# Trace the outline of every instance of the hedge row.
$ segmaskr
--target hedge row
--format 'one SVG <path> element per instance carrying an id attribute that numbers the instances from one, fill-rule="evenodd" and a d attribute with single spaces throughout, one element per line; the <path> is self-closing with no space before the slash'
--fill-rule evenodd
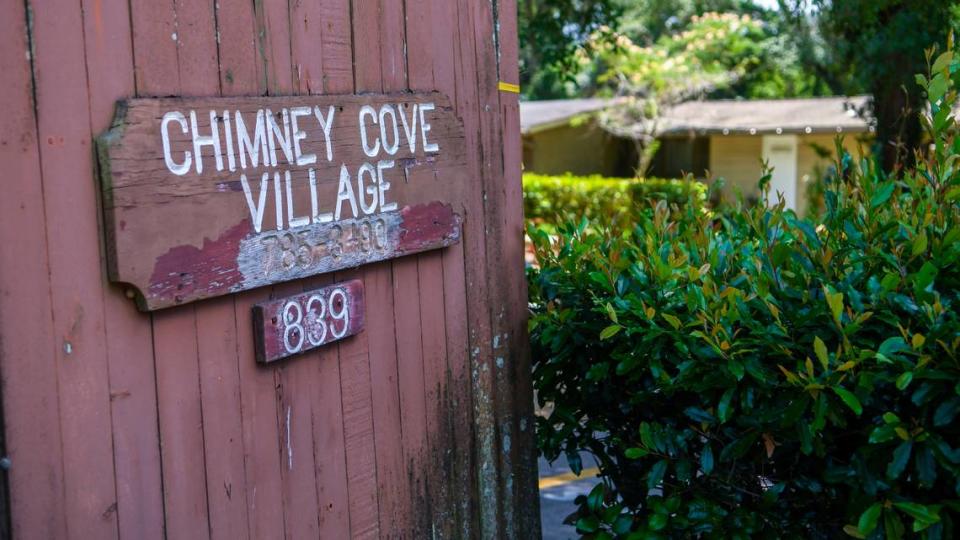
<path id="1" fill-rule="evenodd" d="M 587 496 L 580 497 L 570 521 L 588 540 L 693 538 L 960 539 L 960 189 L 959 56 L 950 51 L 932 59 L 932 75 L 917 78 L 930 103 L 921 118 L 931 146 L 911 167 L 888 175 L 872 162 L 843 156 L 825 185 L 825 213 L 821 220 L 800 219 L 781 203 L 700 213 L 689 205 L 671 211 L 662 201 L 655 209 L 635 212 L 631 229 L 592 228 L 587 221 L 529 230 L 539 263 L 529 268 L 533 381 L 540 400 L 555 403 L 550 419 L 538 418 L 540 452 L 550 461 L 564 454 L 575 472 L 580 472 L 579 452 L 591 452 L 600 464 L 602 482 Z M 769 174 L 760 181 L 769 196 Z"/>
<path id="2" fill-rule="evenodd" d="M 523 178 L 525 218 L 537 221 L 555 222 L 570 218 L 607 219 L 611 216 L 630 214 L 633 208 L 654 206 L 658 200 L 665 200 L 669 204 L 683 205 L 691 201 L 695 204 L 703 204 L 706 200 L 707 186 L 694 180 L 649 178 L 643 179 L 610 178 L 601 176 L 547 175 L 525 173 Z"/>

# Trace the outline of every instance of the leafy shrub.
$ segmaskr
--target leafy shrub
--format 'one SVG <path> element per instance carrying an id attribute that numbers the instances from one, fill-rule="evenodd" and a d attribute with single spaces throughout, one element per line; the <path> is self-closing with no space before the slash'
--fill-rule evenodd
<path id="1" fill-rule="evenodd" d="M 635 208 L 650 200 L 665 200 L 672 204 L 684 204 L 691 200 L 698 206 L 703 204 L 706 198 L 706 186 L 694 180 L 664 179 L 633 179 L 567 175 L 555 176 L 524 173 L 523 180 L 525 214 L 528 219 L 554 221 L 570 218 L 579 219 L 584 216 L 589 219 L 606 221 L 615 216 L 629 216 Z"/>
<path id="2" fill-rule="evenodd" d="M 539 229 L 530 229 L 540 266 L 529 270 L 534 378 L 539 399 L 556 403 L 551 417 L 537 421 L 541 452 L 550 460 L 565 453 L 575 471 L 579 469 L 578 450 L 596 455 L 604 481 L 580 503 L 570 521 L 589 538 L 840 538 L 960 537 L 960 315 L 960 140 L 952 114 L 960 63 L 949 50 L 934 61 L 931 78 L 918 77 L 932 105 L 924 122 L 932 142 L 930 155 L 917 158 L 915 168 L 891 178 L 865 160 L 858 165 L 845 156 L 838 164 L 841 176 L 826 187 L 823 223 L 802 220 L 779 204 L 710 215 L 688 208 L 671 212 L 664 200 L 652 210 L 635 214 L 636 227 L 619 232 L 588 227 L 586 221 L 559 226 L 556 240 Z"/>

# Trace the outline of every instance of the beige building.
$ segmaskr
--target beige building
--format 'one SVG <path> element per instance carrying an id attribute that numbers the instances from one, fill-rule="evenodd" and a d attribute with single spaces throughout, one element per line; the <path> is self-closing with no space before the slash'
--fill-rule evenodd
<path id="1" fill-rule="evenodd" d="M 835 137 L 842 135 L 845 149 L 855 156 L 865 151 L 873 129 L 866 118 L 868 96 L 771 100 L 723 100 L 686 102 L 665 113 L 660 121 L 660 148 L 649 171 L 652 176 L 675 177 L 690 173 L 709 182 L 723 177 L 727 193 L 741 192 L 746 198 L 757 198 L 763 160 L 773 168 L 771 188 L 783 195 L 788 206 L 802 213 L 806 210 L 808 185 L 822 176 L 835 159 Z M 576 174 L 596 173 L 611 176 L 630 175 L 637 161 L 631 140 L 611 136 L 591 121 L 588 113 L 609 106 L 610 102 L 601 100 L 568 100 L 555 102 L 532 102 L 520 104 L 524 146 L 524 164 L 527 170 L 549 174 L 572 172 Z"/>

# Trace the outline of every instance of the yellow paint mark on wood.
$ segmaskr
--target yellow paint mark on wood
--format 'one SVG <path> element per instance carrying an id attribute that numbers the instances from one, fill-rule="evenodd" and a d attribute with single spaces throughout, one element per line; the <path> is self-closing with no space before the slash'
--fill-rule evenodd
<path id="1" fill-rule="evenodd" d="M 519 94 L 520 92 L 520 86 L 516 84 L 508 83 L 501 80 L 498 85 L 498 89 L 501 91 Z"/>
<path id="2" fill-rule="evenodd" d="M 599 473 L 599 469 L 595 467 L 591 468 L 583 469 L 578 477 L 573 471 L 553 476 L 540 478 L 539 483 L 539 489 L 546 489 L 563 485 L 579 480 L 596 477 Z"/>

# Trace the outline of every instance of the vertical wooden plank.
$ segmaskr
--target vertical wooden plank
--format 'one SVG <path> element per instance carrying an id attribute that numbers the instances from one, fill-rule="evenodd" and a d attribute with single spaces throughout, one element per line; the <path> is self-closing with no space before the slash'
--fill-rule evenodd
<path id="1" fill-rule="evenodd" d="M 240 400 L 239 405 L 242 438 L 244 477 L 244 494 L 247 535 L 252 539 L 281 539 L 284 534 L 280 463 L 280 438 L 275 394 L 276 372 L 272 367 L 259 369 L 254 360 L 251 309 L 254 304 L 267 298 L 270 290 L 262 289 L 239 294 L 234 297 L 234 317 L 236 341 L 235 358 Z M 259 95 L 267 91 L 265 53 L 257 33 L 259 23 L 253 3 L 239 2 L 219 2 L 217 12 L 217 23 L 220 37 L 219 52 L 220 82 L 222 95 Z"/>
<path id="2" fill-rule="evenodd" d="M 442 394 L 447 412 L 448 430 L 452 433 L 453 471 L 450 477 L 450 498 L 456 506 L 455 536 L 466 537 L 479 535 L 479 523 L 476 505 L 471 367 L 467 313 L 467 299 L 464 244 L 460 243 L 445 250 L 441 254 L 444 291 L 444 312 L 446 323 L 446 345 L 448 376 L 446 395 Z M 462 45 L 459 34 L 458 4 L 445 0 L 432 0 L 431 10 L 433 14 L 434 80 L 437 89 L 447 93 L 454 99 L 459 115 L 463 118 L 469 93 L 458 86 L 462 76 L 457 69 Z M 462 193 L 457 205 L 462 214 L 466 214 L 467 201 Z"/>
<path id="3" fill-rule="evenodd" d="M 263 68 L 261 72 L 264 78 L 263 82 L 268 92 L 272 95 L 283 95 L 288 94 L 292 91 L 293 75 L 291 64 L 291 49 L 288 5 L 287 1 L 273 0 L 254 0 L 256 28 L 256 32 Z"/>
<path id="4" fill-rule="evenodd" d="M 239 413 L 242 436 L 244 479 L 243 499 L 245 504 L 247 534 L 250 538 L 276 539 L 284 537 L 283 500 L 281 486 L 280 457 L 281 453 L 276 394 L 277 372 L 273 367 L 259 368 L 254 360 L 253 342 L 250 333 L 253 326 L 251 307 L 269 296 L 269 289 L 260 289 L 235 295 L 233 308 L 236 340 L 235 363 L 240 396 Z M 219 53 L 221 91 L 223 95 L 260 95 L 267 91 L 267 50 L 262 48 L 266 37 L 258 34 L 263 27 L 261 3 L 235 2 L 217 2 L 217 28 L 220 36 Z"/>
<path id="5" fill-rule="evenodd" d="M 238 362 L 239 340 L 244 338 L 237 325 L 237 297 L 217 299 L 196 305 L 199 371 L 207 497 L 211 538 L 235 539 L 250 538 L 250 524 L 242 399 L 241 393 L 242 383 Z M 216 45 L 213 59 L 208 51 L 203 61 L 216 60 L 219 94 L 224 96 L 249 95 L 257 92 L 258 68 L 253 31 L 253 10 L 250 4 L 216 2 L 214 6 Z M 206 81 L 206 87 L 200 91 L 211 93 L 212 81 Z M 206 18 L 206 13 L 201 13 L 200 18 Z"/>
<path id="6" fill-rule="evenodd" d="M 269 298 L 270 289 L 261 289 L 237 295 L 235 308 L 238 340 L 237 357 L 240 372 L 249 531 L 251 538 L 283 538 L 285 534 L 285 514 L 283 489 L 281 416 L 277 388 L 280 384 L 279 367 L 259 367 L 254 360 L 251 309 L 253 304 Z M 245 94 L 254 93 L 288 94 L 291 90 L 290 53 L 288 32 L 289 28 L 286 4 L 279 1 L 255 0 L 253 4 L 253 34 L 258 78 L 254 81 L 249 79 L 234 79 L 243 86 L 239 89 Z M 243 26 L 236 24 L 236 34 L 243 37 L 241 43 L 245 43 L 246 37 Z M 237 66 L 246 65 L 246 56 Z M 232 9 L 242 9 L 235 4 Z"/>
<path id="7" fill-rule="evenodd" d="M 196 313 L 193 305 L 157 313 L 153 316 L 155 363 L 166 525 L 168 537 L 185 537 L 200 534 L 207 537 L 211 532 L 210 527 L 203 431 L 203 420 Z M 133 0 L 131 6 L 138 95 L 191 95 L 214 94 L 219 91 L 218 65 L 216 59 L 216 27 L 213 21 L 213 5 L 186 2 L 162 3 Z"/>
<path id="8" fill-rule="evenodd" d="M 481 378 L 480 391 L 489 393 L 492 400 L 491 425 L 484 424 L 493 438 L 493 442 L 484 448 L 483 456 L 495 461 L 496 475 L 487 479 L 495 483 L 502 534 L 508 537 L 516 537 L 515 510 L 511 496 L 514 480 L 511 447 L 512 406 L 515 397 L 509 386 L 507 362 L 514 360 L 507 354 L 507 344 L 513 338 L 509 333 L 508 315 L 500 288 L 511 278 L 504 269 L 506 264 L 500 245 L 503 239 L 505 193 L 504 189 L 502 139 L 498 85 L 499 79 L 499 59 L 497 55 L 496 10 L 492 3 L 476 3 L 472 6 L 478 70 L 477 79 L 480 110 L 480 138 L 483 159 L 481 168 L 484 187 L 484 213 L 487 254 L 486 278 L 489 286 L 498 291 L 497 295 L 489 298 L 490 321 L 492 336 L 491 358 L 485 359 L 482 371 L 491 370 L 492 378 Z"/>
<path id="9" fill-rule="evenodd" d="M 411 536 L 427 536 L 432 529 L 430 516 L 434 507 L 427 485 L 428 476 L 426 472 L 436 466 L 430 461 L 427 432 L 427 405 L 424 383 L 425 357 L 422 340 L 418 257 L 397 258 L 392 262 L 393 304 L 397 378 L 399 385 L 401 440 L 406 489 L 395 489 L 393 495 L 404 498 L 392 507 L 413 504 L 414 512 L 404 512 L 408 517 L 400 523 Z M 379 19 L 381 38 L 380 48 L 381 52 L 380 64 L 383 92 L 400 91 L 409 88 L 409 68 L 427 71 L 433 69 L 429 55 L 420 56 L 409 50 L 406 31 L 407 2 L 381 0 Z M 416 24 L 429 25 L 429 19 L 419 19 Z M 379 355 L 371 355 L 372 362 L 379 361 Z M 380 454 L 389 453 L 378 444 Z M 417 178 L 410 178 L 409 182 L 417 182 Z"/>
<path id="10" fill-rule="evenodd" d="M 313 538 L 319 535 L 319 502 L 317 486 L 314 422 L 315 403 L 313 392 L 317 381 L 312 380 L 317 374 L 315 354 L 307 354 L 279 363 L 278 402 L 280 406 L 280 416 L 283 453 L 281 457 L 281 468 L 285 515 L 285 530 L 287 538 Z M 289 5 L 289 40 L 292 81 L 291 94 L 308 94 L 312 85 L 322 85 L 322 79 L 317 78 L 322 72 L 322 59 L 319 48 L 310 45 L 310 23 L 320 20 L 312 10 L 315 6 L 301 4 Z M 285 296 L 303 291 L 306 279 L 298 283 L 287 283 L 274 287 L 274 297 Z"/>
<path id="11" fill-rule="evenodd" d="M 399 400 L 395 391 L 378 376 L 377 381 L 372 380 L 372 365 L 384 370 L 376 373 L 389 373 L 388 364 L 396 359 L 385 353 L 393 347 L 393 328 L 384 321 L 368 319 L 367 331 L 340 345 L 340 369 L 349 496 L 349 508 L 351 537 L 380 537 L 377 446 L 374 420 L 383 405 L 399 408 Z M 381 52 L 379 22 L 380 0 L 352 0 L 351 5 L 351 25 L 353 36 L 353 68 L 354 90 L 358 92 L 378 92 L 382 90 L 381 71 Z M 368 311 L 383 310 L 393 313 L 390 266 L 388 262 L 368 266 L 360 270 L 338 274 L 336 280 L 348 279 L 354 276 L 363 278 L 367 305 L 377 307 Z M 400 447 L 383 434 L 380 450 Z"/>
<path id="12" fill-rule="evenodd" d="M 158 2 L 147 0 L 130 0 L 130 15 L 132 30 L 135 76 L 137 96 L 177 95 L 179 89 L 179 72 L 177 68 L 177 29 L 176 16 L 171 2 Z"/>
<path id="13" fill-rule="evenodd" d="M 321 349 L 316 356 L 315 382 L 313 392 L 313 449 L 316 466 L 315 480 L 317 493 L 319 534 L 321 538 L 347 537 L 350 533 L 346 458 L 339 359 L 339 347 L 332 346 Z M 349 0 L 322 0 L 297 8 L 303 10 L 305 35 L 297 33 L 293 43 L 294 58 L 320 54 L 318 58 L 307 59 L 299 64 L 308 66 L 299 70 L 301 89 L 305 78 L 308 82 L 308 91 L 331 93 L 351 91 L 353 86 L 352 61 L 350 50 L 351 33 Z M 305 282 L 305 287 L 317 287 L 331 282 L 330 275 Z M 320 35 L 320 50 L 316 50 L 316 33 Z M 323 71 L 317 72 L 317 65 Z"/>
<path id="14" fill-rule="evenodd" d="M 69 538 L 109 538 L 117 536 L 116 503 L 108 378 L 104 329 L 95 183 L 91 179 L 93 171 L 81 14 L 79 3 L 52 0 L 38 1 L 33 4 L 34 74 L 38 129 L 49 257 L 54 339 L 58 347 L 57 361 L 66 502 L 67 533 Z M 77 181 L 77 171 L 87 181 Z"/>
<path id="15" fill-rule="evenodd" d="M 485 124 L 481 122 L 481 115 L 488 102 L 486 93 L 481 93 L 481 51 L 483 36 L 478 39 L 477 2 L 459 0 L 458 5 L 458 23 L 460 45 L 457 78 L 458 98 L 464 120 L 469 148 L 474 149 L 471 170 L 478 175 L 478 181 L 471 183 L 467 194 L 464 238 L 465 270 L 469 332 L 469 345 L 474 437 L 474 470 L 477 494 L 479 535 L 483 538 L 497 538 L 504 537 L 498 510 L 500 499 L 497 487 L 497 471 L 496 432 L 493 412 L 492 333 L 488 300 L 490 296 L 486 276 L 486 234 L 484 219 L 484 197 L 489 170 L 486 160 L 483 129 Z"/>
<path id="16" fill-rule="evenodd" d="M 332 345 L 322 348 L 305 361 L 312 363 L 314 382 L 308 390 L 312 398 L 313 413 L 312 417 L 313 453 L 315 465 L 316 510 L 319 538 L 348 537 L 349 531 L 348 495 L 343 416 L 341 396 L 338 346 Z M 305 280 L 304 290 L 313 289 L 332 283 L 331 276 Z"/>
<path id="17" fill-rule="evenodd" d="M 223 297 L 204 302 L 196 306 L 196 324 L 201 406 L 203 425 L 203 456 L 205 465 L 207 500 L 210 523 L 210 537 L 214 539 L 237 540 L 248 537 L 246 487 L 238 366 L 236 362 L 237 342 L 235 305 L 233 297 Z"/>
<path id="18" fill-rule="evenodd" d="M 237 359 L 239 366 L 245 471 L 248 526 L 250 538 L 263 539 L 278 539 L 284 537 L 280 460 L 281 452 L 276 396 L 276 370 L 270 367 L 259 367 L 254 360 L 252 305 L 268 298 L 268 291 L 257 290 L 239 294 L 235 301 L 235 309 L 237 329 Z"/>
<path id="19" fill-rule="evenodd" d="M 219 36 L 218 47 L 219 75 L 222 96 L 243 96 L 260 95 L 266 86 L 261 84 L 263 64 L 257 52 L 258 41 L 255 32 L 254 8 L 252 2 L 217 2 L 216 9 L 217 32 Z"/>
<path id="20" fill-rule="evenodd" d="M 4 77 L 4 84 L 0 85 L 0 117 L 4 118 L 5 129 L 0 132 L 0 158 L 4 164 L 4 196 L 0 198 L 0 364 L 6 443 L 12 466 L 8 473 L 13 537 L 66 538 L 66 517 L 63 496 L 63 473 L 57 386 L 55 343 L 53 335 L 47 249 L 32 80 L 32 53 L 24 2 L 8 1 L 0 5 L 0 71 Z"/>
<path id="21" fill-rule="evenodd" d="M 317 537 L 319 525 L 317 510 L 319 506 L 317 493 L 310 376 L 316 373 L 307 358 L 300 357 L 276 366 L 278 416 L 281 453 L 281 484 L 283 499 L 284 531 L 287 538 Z M 265 51 L 268 92 L 278 95 L 306 92 L 309 81 L 302 77 L 302 64 L 317 66 L 319 57 L 306 45 L 308 29 L 300 25 L 310 21 L 298 19 L 296 10 L 288 2 L 266 1 L 257 5 L 261 8 L 257 16 L 266 32 L 259 35 Z M 288 283 L 273 287 L 272 297 L 284 296 L 302 288 L 302 284 Z M 298 55 L 294 58 L 294 42 L 298 47 Z"/>
<path id="22" fill-rule="evenodd" d="M 209 526 L 203 441 L 203 425 L 200 392 L 195 310 L 193 305 L 165 310 L 154 314 L 154 348 L 155 354 L 165 513 L 167 536 L 173 538 L 196 536 L 207 537 L 210 533 Z"/>
<path id="23" fill-rule="evenodd" d="M 500 93 L 503 141 L 504 221 L 502 241 L 499 245 L 504 262 L 503 271 L 508 274 L 503 299 L 505 304 L 508 338 L 505 343 L 509 360 L 506 378 L 512 389 L 511 394 L 518 397 L 513 404 L 512 442 L 513 476 L 515 480 L 511 496 L 515 508 L 518 534 L 526 535 L 540 530 L 539 496 L 537 482 L 537 461 L 533 411 L 531 370 L 527 331 L 527 287 L 524 268 L 524 226 L 521 161 L 522 157 L 519 110 L 519 94 Z M 498 35 L 500 70 L 500 80 L 514 84 L 519 84 L 517 7 L 515 0 L 502 0 L 497 6 Z M 511 453 L 511 448 L 505 446 L 502 451 Z"/>
<path id="24" fill-rule="evenodd" d="M 104 297 L 107 356 L 109 372 L 114 461 L 116 474 L 117 510 L 119 537 L 124 538 L 159 539 L 164 536 L 163 494 L 162 486 L 151 324 L 150 317 L 139 313 L 121 288 L 105 286 Z M 134 94 L 134 71 L 129 6 L 126 0 L 84 0 L 82 4 L 86 62 L 89 88 L 91 139 L 109 128 L 113 118 L 116 100 Z"/>
<path id="25" fill-rule="evenodd" d="M 419 314 L 421 327 L 422 365 L 428 453 L 427 458 L 418 471 L 424 478 L 427 488 L 432 531 L 441 539 L 455 536 L 457 502 L 451 495 L 455 483 L 453 451 L 455 447 L 451 422 L 453 411 L 452 403 L 446 394 L 447 356 L 446 316 L 444 300 L 443 252 L 432 252 L 417 256 Z M 408 60 L 408 85 L 411 90 L 438 90 L 455 98 L 452 56 L 446 56 L 450 63 L 444 63 L 443 53 L 437 47 L 435 35 L 452 29 L 441 27 L 452 23 L 443 17 L 444 6 L 431 0 L 406 0 L 406 48 Z M 430 182 L 435 181 L 430 173 L 411 178 L 410 182 Z M 452 51 L 452 40 L 439 46 Z M 437 83 L 437 78 L 448 83 L 442 87 Z M 464 295 L 462 290 L 450 294 Z"/>

